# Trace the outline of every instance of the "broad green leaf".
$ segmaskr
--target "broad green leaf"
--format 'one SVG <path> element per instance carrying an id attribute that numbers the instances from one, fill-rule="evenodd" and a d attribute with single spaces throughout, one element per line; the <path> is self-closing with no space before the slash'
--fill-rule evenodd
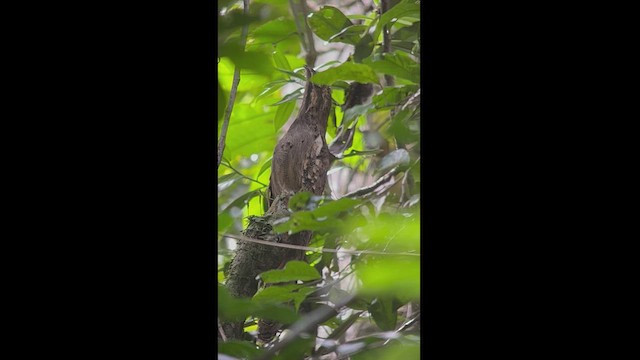
<path id="1" fill-rule="evenodd" d="M 396 325 L 397 321 L 397 309 L 392 298 L 386 296 L 378 298 L 370 305 L 368 309 L 379 328 L 384 331 L 390 331 L 395 330 Z"/>
<path id="2" fill-rule="evenodd" d="M 364 115 L 374 108 L 374 103 L 369 103 L 367 104 L 363 104 L 354 106 L 348 109 L 344 113 L 343 120 L 341 126 L 349 128 L 353 125 L 354 122 L 359 116 Z"/>
<path id="3" fill-rule="evenodd" d="M 315 291 L 315 289 L 304 285 L 290 284 L 292 285 L 283 285 L 271 286 L 261 289 L 254 296 L 252 300 L 259 304 L 283 304 L 293 300 L 296 311 L 298 311 L 299 306 L 308 295 Z"/>
<path id="4" fill-rule="evenodd" d="M 408 360 L 421 359 L 420 346 L 419 342 L 408 343 L 404 342 L 403 343 L 397 344 L 392 343 L 387 346 L 380 348 L 375 347 L 350 356 L 350 360 L 395 360 L 399 359 Z"/>
<path id="5" fill-rule="evenodd" d="M 377 170 L 378 172 L 383 173 L 397 166 L 406 165 L 410 164 L 410 156 L 407 150 L 400 148 L 389 153 L 385 156 L 383 158 L 380 162 L 379 166 Z"/>
<path id="6" fill-rule="evenodd" d="M 231 173 L 223 175 L 219 177 L 218 178 L 218 184 L 222 184 L 222 183 L 240 178 L 242 177 L 235 172 L 231 172 Z"/>
<path id="7" fill-rule="evenodd" d="M 375 295 L 396 294 L 401 294 L 408 299 L 414 299 L 416 300 L 420 298 L 420 261 L 418 257 L 401 256 L 394 257 L 386 256 L 383 258 L 369 259 L 366 264 L 359 266 L 359 277 L 362 282 L 362 286 L 360 290 L 363 294 Z M 390 269 L 398 269 L 398 271 L 390 271 Z"/>
<path id="8" fill-rule="evenodd" d="M 418 39 L 418 35 L 420 34 L 420 22 L 416 22 L 409 26 L 398 29 L 395 33 L 391 34 L 391 40 L 397 40 L 408 41 L 412 42 Z"/>
<path id="9" fill-rule="evenodd" d="M 300 88 L 290 93 L 285 96 L 279 101 L 273 104 L 272 106 L 280 105 L 289 102 L 295 101 L 301 97 L 303 89 L 301 88 Z"/>
<path id="10" fill-rule="evenodd" d="M 381 73 L 396 76 L 410 81 L 416 83 L 420 83 L 420 66 L 405 53 L 396 51 L 397 52 L 384 54 L 378 59 L 367 59 L 363 62 L 379 73 Z"/>
<path id="11" fill-rule="evenodd" d="M 381 15 L 377 24 L 374 34 L 374 39 L 377 39 L 382 31 L 383 27 L 390 22 L 400 19 L 404 17 L 420 17 L 420 6 L 419 1 L 413 0 L 403 0 Z"/>
<path id="12" fill-rule="evenodd" d="M 248 341 L 231 340 L 224 342 L 218 342 L 218 353 L 220 353 L 232 356 L 241 359 L 251 358 L 252 359 L 259 357 L 263 352 L 262 350 L 258 349 L 255 345 Z"/>
<path id="13" fill-rule="evenodd" d="M 325 203 L 320 206 L 316 209 L 311 212 L 316 218 L 320 218 L 334 216 L 340 213 L 349 211 L 354 209 L 358 205 L 363 202 L 360 200 L 348 198 L 341 198 L 341 199 Z"/>
<path id="14" fill-rule="evenodd" d="M 355 46 L 354 57 L 354 61 L 358 63 L 362 62 L 366 58 L 371 54 L 374 48 L 374 38 L 369 34 L 365 34 L 358 42 Z"/>
<path id="15" fill-rule="evenodd" d="M 262 273 L 260 276 L 265 283 L 277 283 L 295 281 L 299 280 L 306 281 L 320 279 L 321 277 L 315 268 L 311 267 L 308 263 L 301 261 L 290 261 L 285 265 L 284 269 L 278 270 L 272 270 Z"/>
<path id="16" fill-rule="evenodd" d="M 290 19 L 280 18 L 268 22 L 257 27 L 249 35 L 249 39 L 250 39 L 257 43 L 273 43 L 281 41 L 291 36 L 295 36 L 297 34 L 297 30 L 294 21 Z"/>
<path id="17" fill-rule="evenodd" d="M 329 42 L 340 42 L 355 45 L 359 43 L 363 34 L 369 27 L 365 25 L 350 25 L 340 31 L 329 38 Z"/>
<path id="18" fill-rule="evenodd" d="M 273 130 L 273 120 L 275 115 L 276 109 L 272 107 L 266 109 L 261 106 L 253 106 L 242 103 L 237 103 L 234 107 L 229 124 L 224 155 L 229 159 L 235 159 L 240 156 L 247 157 L 254 153 L 259 154 L 263 152 L 272 153 L 276 143 L 276 135 Z"/>
<path id="19" fill-rule="evenodd" d="M 381 26 L 385 25 L 395 19 L 400 19 L 404 17 L 409 17 L 420 18 L 420 2 L 416 0 L 403 0 L 381 15 L 378 25 Z"/>
<path id="20" fill-rule="evenodd" d="M 256 178 L 257 179 L 268 169 L 271 167 L 272 161 L 272 157 L 269 157 L 269 158 L 261 167 Z"/>
<path id="21" fill-rule="evenodd" d="M 232 216 L 228 213 L 226 212 L 222 212 L 224 213 L 219 213 L 217 217 L 218 221 L 218 232 L 224 232 L 228 227 L 232 225 L 233 221 L 233 220 Z"/>
<path id="22" fill-rule="evenodd" d="M 413 93 L 418 89 L 418 85 L 410 85 L 412 86 L 392 87 L 388 87 L 382 90 L 381 94 L 374 95 L 371 102 L 375 105 L 376 109 L 383 109 L 389 107 L 394 107 L 400 105 L 403 100 Z"/>
<path id="23" fill-rule="evenodd" d="M 302 192 L 297 193 L 290 198 L 288 204 L 288 208 L 293 210 L 294 211 L 302 210 L 307 209 L 307 205 L 312 196 L 311 192 L 305 191 L 304 191 Z"/>
<path id="24" fill-rule="evenodd" d="M 291 71 L 292 69 L 289 63 L 286 58 L 282 53 L 278 51 L 274 51 L 273 54 L 274 64 L 275 62 L 276 67 L 282 69 Z"/>
<path id="25" fill-rule="evenodd" d="M 276 134 L 280 129 L 287 121 L 291 115 L 296 105 L 295 101 L 288 101 L 290 102 L 285 102 L 279 105 L 275 115 L 274 122 L 274 127 Z"/>
<path id="26" fill-rule="evenodd" d="M 320 85 L 330 85 L 337 81 L 352 80 L 363 83 L 378 83 L 379 80 L 374 70 L 370 67 L 368 65 L 346 62 L 341 65 L 316 74 L 311 77 L 311 81 Z"/>
<path id="27" fill-rule="evenodd" d="M 256 303 L 252 302 L 253 310 L 252 308 L 251 314 L 258 317 L 262 319 L 274 320 L 280 322 L 284 324 L 291 324 L 298 320 L 299 316 L 294 310 L 287 306 L 282 304 L 264 303 Z"/>
<path id="28" fill-rule="evenodd" d="M 332 36 L 338 33 L 347 27 L 354 24 L 337 8 L 330 6 L 324 6 L 318 11 L 310 14 L 307 19 L 308 24 L 314 33 L 320 38 L 328 42 Z"/>
<path id="29" fill-rule="evenodd" d="M 281 88 L 285 85 L 292 82 L 292 81 L 288 80 L 285 80 L 281 79 L 282 80 L 278 80 L 264 84 L 264 90 L 257 96 L 256 100 L 264 97 L 275 92 Z"/>
<path id="30" fill-rule="evenodd" d="M 254 190 L 246 193 L 242 195 L 237 198 L 224 209 L 225 212 L 229 210 L 234 207 L 242 208 L 247 205 L 250 200 L 255 197 L 260 195 L 260 194 L 259 190 Z"/>
<path id="31" fill-rule="evenodd" d="M 228 291 L 226 287 L 218 283 L 218 313 L 221 318 L 232 321 L 237 320 L 243 320 L 250 314 L 252 306 L 250 299 L 241 299 L 233 297 Z"/>

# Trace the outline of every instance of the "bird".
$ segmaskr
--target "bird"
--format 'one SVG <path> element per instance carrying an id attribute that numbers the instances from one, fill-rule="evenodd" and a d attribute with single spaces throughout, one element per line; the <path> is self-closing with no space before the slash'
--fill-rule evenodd
<path id="1" fill-rule="evenodd" d="M 311 67 L 305 65 L 305 73 L 307 81 L 299 113 L 286 133 L 278 142 L 274 150 L 272 161 L 272 168 L 268 192 L 268 205 L 271 206 L 278 196 L 287 198 L 296 193 L 307 190 L 315 195 L 323 194 L 327 179 L 326 173 L 335 157 L 330 153 L 325 139 L 328 117 L 332 107 L 331 90 L 329 86 L 313 84 L 310 79 L 315 72 Z"/>

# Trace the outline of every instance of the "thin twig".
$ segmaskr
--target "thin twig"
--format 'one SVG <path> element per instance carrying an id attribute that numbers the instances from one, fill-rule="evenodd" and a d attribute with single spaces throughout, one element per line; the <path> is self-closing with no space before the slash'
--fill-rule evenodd
<path id="1" fill-rule="evenodd" d="M 308 45 L 307 54 L 305 58 L 307 65 L 313 68 L 317 57 L 317 53 L 315 49 L 314 43 L 313 34 L 309 26 L 307 21 L 307 17 L 309 13 L 309 10 L 307 5 L 306 0 L 300 0 L 304 20 L 304 24 L 305 36 L 307 37 L 307 41 Z"/>
<path id="2" fill-rule="evenodd" d="M 235 100 L 236 98 L 238 85 L 240 81 L 240 68 L 236 63 L 235 67 L 232 85 L 230 93 L 229 101 L 225 110 L 218 146 L 218 151 L 217 168 L 219 168 L 226 144 L 226 137 L 228 129 L 230 117 L 233 109 Z M 246 24 L 242 27 L 241 36 L 241 46 L 243 50 L 246 43 L 248 31 L 248 24 Z M 246 17 L 249 13 L 249 0 L 243 0 L 244 6 L 244 14 Z"/>
<path id="3" fill-rule="evenodd" d="M 224 342 L 227 342 L 227 338 L 222 326 L 222 325 L 219 319 L 218 320 L 218 329 L 222 339 L 223 339 Z"/>
<path id="4" fill-rule="evenodd" d="M 251 178 L 243 174 L 234 168 L 228 163 L 221 162 L 221 164 L 227 167 L 242 177 L 253 182 L 255 182 L 265 187 L 269 186 L 257 180 Z"/>
<path id="5" fill-rule="evenodd" d="M 295 245 L 283 243 L 279 243 L 247 237 L 242 235 L 223 233 L 218 234 L 222 236 L 232 238 L 237 240 L 251 242 L 269 246 L 293 249 L 298 250 L 311 251 L 323 253 L 325 252 L 334 253 L 343 253 L 355 255 L 365 254 L 378 255 L 408 256 L 420 256 L 420 253 L 403 252 L 393 253 L 369 250 L 349 250 L 339 249 L 341 250 L 331 249 L 317 248 Z"/>
<path id="6" fill-rule="evenodd" d="M 377 181 L 370 185 L 357 190 L 347 194 L 343 196 L 343 198 L 348 197 L 358 197 L 366 195 L 371 193 L 383 184 L 384 184 L 394 177 L 395 175 L 400 172 L 398 165 L 396 167 L 378 179 Z"/>
<path id="7" fill-rule="evenodd" d="M 391 49 L 390 28 L 389 24 L 385 24 L 382 31 L 383 33 L 383 48 L 382 53 L 389 53 Z M 381 15 L 388 11 L 390 8 L 389 0 L 380 0 L 381 10 Z M 384 75 L 386 86 L 394 86 L 394 77 L 388 74 Z"/>
<path id="8" fill-rule="evenodd" d="M 306 52 L 307 50 L 307 45 L 305 40 L 304 31 L 301 26 L 299 22 L 299 17 L 297 13 L 296 6 L 293 0 L 289 0 L 289 4 L 291 9 L 295 25 L 296 25 L 297 32 L 300 37 L 301 45 L 302 43 L 302 47 Z"/>

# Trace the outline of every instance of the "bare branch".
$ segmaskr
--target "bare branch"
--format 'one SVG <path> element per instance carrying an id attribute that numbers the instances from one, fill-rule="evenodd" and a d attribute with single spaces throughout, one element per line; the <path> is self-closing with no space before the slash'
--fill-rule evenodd
<path id="1" fill-rule="evenodd" d="M 364 196 L 373 192 L 382 185 L 386 183 L 393 178 L 396 174 L 400 172 L 400 168 L 397 166 L 377 180 L 377 181 L 370 185 L 354 191 L 343 196 L 344 197 L 357 197 Z"/>
<path id="2" fill-rule="evenodd" d="M 383 26 L 383 48 L 382 52 L 387 53 L 391 51 L 390 27 L 388 23 Z M 389 0 L 380 0 L 381 10 L 381 15 L 389 10 L 391 6 L 390 5 Z M 392 75 L 385 74 L 384 76 L 386 85 L 389 86 L 394 86 L 394 79 Z"/>
<path id="3" fill-rule="evenodd" d="M 218 234 L 222 236 L 232 238 L 237 240 L 251 242 L 269 246 L 299 250 L 319 252 L 324 253 L 324 252 L 333 253 L 342 253 L 355 255 L 366 254 L 377 255 L 412 256 L 420 256 L 420 253 L 403 252 L 393 253 L 369 250 L 353 250 L 316 248 L 275 242 L 251 238 L 242 235 L 223 233 Z"/>
<path id="4" fill-rule="evenodd" d="M 218 151 L 217 168 L 219 168 L 226 144 L 225 142 L 230 118 L 234 106 L 238 85 L 240 81 L 240 67 L 236 64 L 235 67 L 232 85 L 230 93 L 229 101 L 225 110 L 218 146 Z M 248 23 L 242 26 L 241 37 L 241 47 L 244 49 L 246 43 L 248 31 Z M 247 16 L 249 12 L 249 0 L 243 0 L 244 6 L 244 15 Z"/>
<path id="5" fill-rule="evenodd" d="M 221 337 L 224 342 L 227 342 L 227 338 L 222 326 L 222 325 L 219 319 L 218 320 L 218 327 L 219 333 Z"/>
<path id="6" fill-rule="evenodd" d="M 311 67 L 314 67 L 317 56 L 317 53 L 315 49 L 314 43 L 313 34 L 309 26 L 307 21 L 307 17 L 309 14 L 309 10 L 307 5 L 306 0 L 300 0 L 304 21 L 304 32 L 307 39 L 307 54 L 305 58 L 307 65 Z"/>

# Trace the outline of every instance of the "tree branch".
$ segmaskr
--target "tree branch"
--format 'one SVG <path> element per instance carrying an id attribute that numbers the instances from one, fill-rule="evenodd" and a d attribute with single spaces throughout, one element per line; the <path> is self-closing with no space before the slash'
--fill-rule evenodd
<path id="1" fill-rule="evenodd" d="M 389 53 L 391 49 L 390 28 L 389 24 L 385 24 L 383 27 L 383 44 L 382 42 L 383 47 L 382 52 L 385 53 Z M 386 12 L 391 8 L 390 0 L 380 0 L 381 10 L 381 15 Z M 386 85 L 389 86 L 394 86 L 394 79 L 392 75 L 385 74 L 384 76 Z"/>
<path id="2" fill-rule="evenodd" d="M 305 58 L 307 65 L 313 68 L 317 57 L 317 53 L 315 49 L 314 43 L 313 34 L 309 26 L 307 21 L 307 17 L 309 13 L 309 10 L 307 5 L 306 0 L 300 0 L 304 21 L 304 33 L 307 39 L 307 43 L 308 47 L 307 50 L 307 54 Z"/>
<path id="3" fill-rule="evenodd" d="M 421 256 L 417 253 L 405 252 L 393 253 L 369 250 L 358 250 L 332 249 L 316 248 L 284 243 L 280 243 L 252 238 L 242 235 L 223 233 L 225 234 L 220 233 L 219 235 L 242 241 L 250 242 L 274 247 L 294 249 L 296 250 L 311 251 L 323 253 L 342 253 L 354 255 L 366 254 L 377 255 L 391 255 L 398 256 L 402 255 L 409 256 Z"/>
<path id="4" fill-rule="evenodd" d="M 293 324 L 289 329 L 287 336 L 279 338 L 281 341 L 276 344 L 256 360 L 266 360 L 270 359 L 280 350 L 284 348 L 299 337 L 303 333 L 308 331 L 311 329 L 336 315 L 341 309 L 355 299 L 355 295 L 351 294 L 339 300 L 335 303 L 335 307 L 321 307 L 316 309 Z"/>
<path id="5" fill-rule="evenodd" d="M 219 168 L 226 144 L 226 137 L 230 118 L 233 108 L 237 92 L 238 85 L 240 81 L 240 66 L 235 65 L 232 87 L 230 93 L 229 101 L 225 110 L 218 146 L 218 151 L 217 168 Z M 248 23 L 242 26 L 241 37 L 241 46 L 243 50 L 246 43 L 248 31 Z M 243 0 L 244 6 L 244 15 L 247 16 L 249 12 L 249 0 Z"/>

